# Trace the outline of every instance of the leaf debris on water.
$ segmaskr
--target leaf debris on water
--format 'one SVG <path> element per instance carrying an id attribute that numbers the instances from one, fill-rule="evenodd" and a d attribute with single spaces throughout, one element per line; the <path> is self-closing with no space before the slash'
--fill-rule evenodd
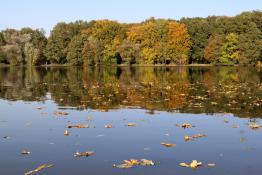
<path id="1" fill-rule="evenodd" d="M 70 114 L 68 112 L 60 111 L 56 111 L 55 110 L 54 115 L 58 116 L 65 115 L 63 116 Z"/>
<path id="2" fill-rule="evenodd" d="M 259 124 L 255 123 L 250 123 L 249 126 L 252 130 L 255 130 L 260 128 L 261 126 Z"/>
<path id="3" fill-rule="evenodd" d="M 74 155 L 74 157 L 88 157 L 94 154 L 95 153 L 91 151 L 83 152 L 79 152 L 77 151 Z"/>
<path id="4" fill-rule="evenodd" d="M 114 164 L 113 163 L 113 167 L 126 169 L 131 168 L 133 168 L 135 166 L 154 166 L 155 164 L 152 160 L 144 159 L 136 160 L 138 159 L 130 159 L 128 160 L 123 160 L 123 163 L 118 165 Z"/>
<path id="5" fill-rule="evenodd" d="M 206 134 L 195 134 L 197 135 L 190 136 L 186 135 L 185 137 L 184 135 L 184 140 L 187 141 L 193 140 L 204 137 L 208 137 L 207 136 Z"/>
<path id="6" fill-rule="evenodd" d="M 128 123 L 127 126 L 132 127 L 137 125 L 138 124 L 132 123 Z"/>
<path id="7" fill-rule="evenodd" d="M 68 126 L 67 124 L 67 128 L 89 128 L 89 126 L 87 125 L 81 124 L 73 125 L 69 124 Z"/>
<path id="8" fill-rule="evenodd" d="M 175 147 L 177 145 L 173 143 L 160 142 L 162 143 L 160 144 L 166 147 Z"/>
<path id="9" fill-rule="evenodd" d="M 105 124 L 105 128 L 112 128 L 114 127 L 110 124 L 106 125 Z"/>
<path id="10" fill-rule="evenodd" d="M 213 167 L 217 165 L 214 163 L 210 163 L 206 165 L 209 167 Z"/>
<path id="11" fill-rule="evenodd" d="M 195 169 L 203 164 L 201 163 L 203 162 L 199 162 L 196 160 L 194 160 L 190 163 L 183 163 L 185 162 L 178 164 L 183 167 L 187 167 L 190 168 Z"/>
<path id="12" fill-rule="evenodd" d="M 70 134 L 71 133 L 67 130 L 65 130 L 64 133 L 65 136 L 69 136 Z"/>
<path id="13" fill-rule="evenodd" d="M 28 155 L 32 152 L 27 151 L 29 150 L 23 149 L 20 153 L 23 155 Z"/>
<path id="14" fill-rule="evenodd" d="M 176 124 L 176 126 L 181 127 L 185 129 L 191 128 L 192 127 L 196 127 L 189 123 L 182 123 L 184 124 L 179 125 L 181 124 Z"/>
<path id="15" fill-rule="evenodd" d="M 30 175 L 34 173 L 38 172 L 44 169 L 53 167 L 55 165 L 51 164 L 44 164 L 39 166 L 35 169 L 24 173 L 24 175 Z"/>

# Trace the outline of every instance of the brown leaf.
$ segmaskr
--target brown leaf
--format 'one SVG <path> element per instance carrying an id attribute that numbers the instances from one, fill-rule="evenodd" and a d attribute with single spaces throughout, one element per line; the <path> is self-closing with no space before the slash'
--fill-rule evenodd
<path id="1" fill-rule="evenodd" d="M 160 144 L 166 147 L 175 147 L 176 145 L 177 144 L 163 142 Z"/>
<path id="2" fill-rule="evenodd" d="M 39 166 L 35 169 L 24 173 L 24 175 L 30 175 L 34 173 L 38 172 L 44 169 L 53 167 L 55 165 L 51 164 L 44 164 Z"/>
<path id="3" fill-rule="evenodd" d="M 75 156 L 73 157 L 86 157 L 90 156 L 94 154 L 94 152 L 88 151 L 86 152 L 81 152 L 83 153 L 77 152 L 73 155 Z"/>
<path id="4" fill-rule="evenodd" d="M 106 125 L 105 124 L 105 128 L 112 128 L 114 127 L 110 124 Z"/>
<path id="5" fill-rule="evenodd" d="M 137 125 L 138 124 L 132 123 L 128 123 L 127 126 L 132 127 Z"/>

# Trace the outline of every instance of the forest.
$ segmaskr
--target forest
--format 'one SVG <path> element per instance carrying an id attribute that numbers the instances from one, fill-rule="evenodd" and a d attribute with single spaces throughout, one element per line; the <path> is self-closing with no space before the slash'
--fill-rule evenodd
<path id="1" fill-rule="evenodd" d="M 223 65 L 248 64 L 257 65 L 262 65 L 262 11 L 253 11 L 251 12 L 244 12 L 234 17 L 220 16 L 212 16 L 205 18 L 183 18 L 179 20 L 150 18 L 140 23 L 134 23 L 130 24 L 107 20 L 85 21 L 77 21 L 69 23 L 61 22 L 55 25 L 48 38 L 43 29 L 22 28 L 21 30 L 7 29 L 0 32 L 0 65 L 26 65 L 30 66 L 49 65 L 71 65 L 82 66 L 105 65 L 166 65 L 204 64 Z"/>

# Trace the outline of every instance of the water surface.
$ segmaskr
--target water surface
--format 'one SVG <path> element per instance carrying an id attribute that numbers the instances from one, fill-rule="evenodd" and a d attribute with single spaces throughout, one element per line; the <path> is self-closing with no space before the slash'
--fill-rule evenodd
<path id="1" fill-rule="evenodd" d="M 262 110 L 262 75 L 261 70 L 251 67 L 192 67 L 156 68 L 152 67 L 124 68 L 109 67 L 91 68 L 23 68 L 11 67 L 9 68 L 0 68 L 0 156 L 0 174 L 22 174 L 26 171 L 31 170 L 44 163 L 51 163 L 55 166 L 35 174 L 70 175 L 81 175 L 88 174 L 97 175 L 106 174 L 111 175 L 124 174 L 157 175 L 161 174 L 170 175 L 176 174 L 185 175 L 189 174 L 236 175 L 262 175 L 262 168 L 262 128 L 253 131 L 249 126 L 250 122 L 261 124 Z M 113 164 L 120 164 L 124 159 L 140 159 L 145 158 L 155 161 L 157 165 L 150 167 L 136 167 L 129 169 L 120 169 L 112 167 Z M 178 166 L 182 162 L 190 162 L 195 159 L 202 162 L 203 166 L 195 170 Z M 77 158 L 73 156 L 76 151 L 95 151 L 94 156 Z M 185 142 L 183 137 L 187 135 L 191 136 L 200 133 L 208 136 L 191 141 Z M 91 128 L 77 129 L 67 129 L 67 124 L 88 124 Z M 192 123 L 195 127 L 186 129 L 176 126 L 183 123 Z M 162 146 L 161 142 L 175 143 L 176 147 L 169 148 Z M 66 116 L 58 116 L 53 113 L 57 111 L 68 112 Z M 20 155 L 22 149 L 27 149 L 32 153 L 29 155 Z M 128 127 L 127 123 L 136 123 L 136 127 Z M 68 137 L 63 134 L 66 129 L 71 133 Z M 215 163 L 216 167 L 208 167 L 207 163 Z M 110 124 L 114 127 L 109 129 L 103 126 Z"/>

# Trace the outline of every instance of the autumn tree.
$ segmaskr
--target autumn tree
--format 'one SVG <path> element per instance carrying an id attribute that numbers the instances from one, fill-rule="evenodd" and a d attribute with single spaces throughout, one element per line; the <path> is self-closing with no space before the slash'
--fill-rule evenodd
<path id="1" fill-rule="evenodd" d="M 187 63 L 188 54 L 191 46 L 190 37 L 187 32 L 187 29 L 185 25 L 174 21 L 162 20 L 156 20 L 152 18 L 140 24 L 135 25 L 130 28 L 128 32 L 128 39 L 132 42 L 141 45 L 141 58 L 140 62 L 147 64 L 163 63 L 170 62 L 180 64 Z"/>
<path id="2" fill-rule="evenodd" d="M 112 64 L 116 64 L 119 63 L 120 55 L 117 50 L 118 47 L 125 38 L 126 36 L 126 28 L 122 25 L 117 22 L 113 21 L 105 20 L 101 20 L 93 22 L 92 26 L 86 30 L 83 31 L 83 33 L 87 38 L 91 38 L 92 42 L 91 42 L 94 47 L 96 47 L 96 63 Z M 89 48 L 90 44 L 86 44 Z"/>
<path id="3" fill-rule="evenodd" d="M 204 50 L 204 54 L 205 62 L 210 63 L 214 63 L 219 62 L 219 58 L 221 57 L 221 49 L 224 42 L 224 36 L 222 35 L 214 34 L 216 35 L 211 35 L 206 46 Z"/>

